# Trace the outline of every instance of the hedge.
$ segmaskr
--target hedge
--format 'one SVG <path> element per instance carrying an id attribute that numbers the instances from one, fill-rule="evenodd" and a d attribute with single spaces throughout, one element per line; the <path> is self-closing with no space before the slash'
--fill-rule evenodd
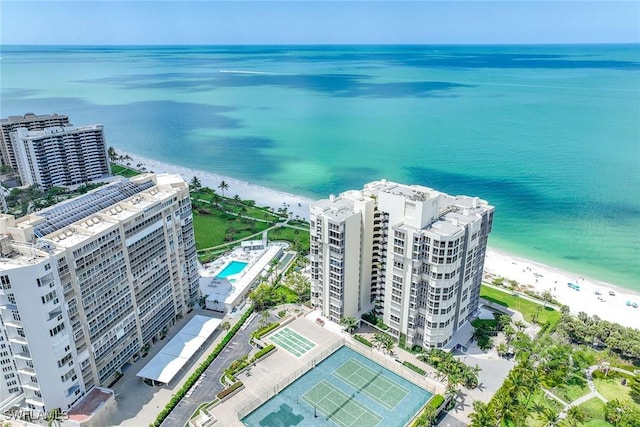
<path id="1" fill-rule="evenodd" d="M 244 384 L 240 381 L 238 381 L 226 388 L 221 391 L 216 395 L 218 399 L 222 399 L 236 390 L 242 386 Z"/>
<path id="2" fill-rule="evenodd" d="M 441 406 L 445 399 L 444 396 L 440 395 L 441 394 L 437 394 L 428 402 L 427 406 L 437 409 Z"/>
<path id="3" fill-rule="evenodd" d="M 412 424 L 412 427 L 418 427 L 427 425 L 431 425 L 428 421 L 427 415 L 432 414 L 434 418 L 438 416 L 437 410 L 444 401 L 445 400 L 443 396 L 437 393 L 424 407 L 420 413 Z"/>
<path id="4" fill-rule="evenodd" d="M 269 344 L 269 345 L 258 351 L 252 358 L 252 362 L 257 360 L 261 357 L 265 355 L 270 352 L 276 348 L 274 344 Z"/>
<path id="5" fill-rule="evenodd" d="M 426 373 L 426 371 L 425 371 L 419 367 L 407 361 L 403 361 L 402 364 L 415 372 L 421 375 L 425 375 Z"/>
<path id="6" fill-rule="evenodd" d="M 202 374 L 222 351 L 244 323 L 253 311 L 253 307 L 250 307 L 234 326 L 231 329 L 223 339 L 201 365 L 197 367 L 194 373 L 188 378 L 180 389 L 173 396 L 165 407 L 157 416 L 155 420 L 150 426 L 159 427 L 165 419 L 166 419 L 173 409 L 181 400 Z"/>
<path id="7" fill-rule="evenodd" d="M 357 334 L 353 336 L 356 341 L 358 341 L 363 344 L 370 348 L 373 347 L 373 344 L 365 338 Z"/>
<path id="8" fill-rule="evenodd" d="M 258 351 L 250 360 L 245 356 L 232 362 L 229 366 L 225 371 L 225 374 L 231 381 L 236 382 L 235 374 L 237 373 L 264 355 L 271 351 L 275 349 L 275 345 L 271 344 Z"/>
<path id="9" fill-rule="evenodd" d="M 265 335 L 271 331 L 281 325 L 280 324 L 279 322 L 274 322 L 254 332 L 252 335 L 255 339 L 260 339 Z"/>

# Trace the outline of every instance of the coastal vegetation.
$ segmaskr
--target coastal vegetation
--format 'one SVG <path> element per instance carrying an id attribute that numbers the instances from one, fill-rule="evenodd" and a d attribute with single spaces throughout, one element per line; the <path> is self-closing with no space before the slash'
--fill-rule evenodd
<path id="1" fill-rule="evenodd" d="M 567 425 L 611 425 L 624 427 L 637 426 L 640 418 L 640 378 L 633 372 L 640 363 L 640 359 L 635 352 L 638 331 L 592 318 L 583 313 L 575 317 L 565 312 L 558 321 L 555 331 L 541 334 L 533 338 L 518 330 L 505 334 L 509 348 L 513 349 L 518 363 L 490 402 L 474 404 L 471 426 Z M 610 401 L 589 399 L 578 406 L 572 404 L 595 390 Z M 589 384 L 589 373 L 593 370 L 593 390 Z M 559 406 L 558 400 L 567 403 Z M 629 345 L 621 344 L 628 339 Z"/>
<path id="2" fill-rule="evenodd" d="M 517 293 L 509 293 L 505 291 L 487 286 L 483 284 L 480 293 L 480 297 L 493 303 L 521 312 L 524 318 L 528 322 L 538 324 L 550 329 L 553 329 L 560 319 L 562 314 L 561 312 L 547 305 L 545 301 L 535 302 L 523 298 Z"/>

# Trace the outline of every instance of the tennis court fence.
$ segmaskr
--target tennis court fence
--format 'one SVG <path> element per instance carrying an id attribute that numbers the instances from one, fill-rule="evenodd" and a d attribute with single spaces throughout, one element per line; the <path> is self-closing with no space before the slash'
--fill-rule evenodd
<path id="1" fill-rule="evenodd" d="M 344 338 L 326 349 L 312 360 L 304 365 L 282 380 L 266 393 L 250 402 L 238 411 L 238 419 L 242 419 L 254 411 L 289 385 L 313 368 L 340 348 L 345 344 Z"/>
<path id="2" fill-rule="evenodd" d="M 437 394 L 436 384 L 431 379 L 417 373 L 398 362 L 384 355 L 378 350 L 366 346 L 354 340 L 345 340 L 344 344 L 349 348 L 382 366 L 390 371 L 395 373 L 416 385 L 417 386 L 433 394 Z"/>

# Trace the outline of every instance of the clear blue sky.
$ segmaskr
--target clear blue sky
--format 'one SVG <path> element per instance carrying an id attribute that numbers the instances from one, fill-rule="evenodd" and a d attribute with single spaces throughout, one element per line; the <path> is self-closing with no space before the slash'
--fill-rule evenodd
<path id="1" fill-rule="evenodd" d="M 385 44 L 408 43 L 425 44 L 524 43 L 640 43 L 640 2 L 636 1 L 480 1 L 358 1 L 164 1 L 0 1 L 0 43 L 5 44 L 331 44 L 359 44 L 364 43 Z"/>

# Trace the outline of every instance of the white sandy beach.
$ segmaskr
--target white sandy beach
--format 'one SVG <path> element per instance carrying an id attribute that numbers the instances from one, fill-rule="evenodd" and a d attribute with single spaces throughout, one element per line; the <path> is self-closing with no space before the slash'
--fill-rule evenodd
<path id="1" fill-rule="evenodd" d="M 550 290 L 555 299 L 569 306 L 574 314 L 583 311 L 591 315 L 597 315 L 603 319 L 640 329 L 640 309 L 627 306 L 626 301 L 637 302 L 640 306 L 640 293 L 632 291 L 585 277 L 579 274 L 568 272 L 505 253 L 488 247 L 485 262 L 485 273 L 511 280 L 515 280 L 521 285 L 530 286 L 540 292 Z M 141 163 L 150 171 L 180 174 L 188 182 L 197 175 L 202 185 L 216 190 L 222 179 L 230 185 L 225 195 L 230 196 L 237 194 L 242 198 L 253 200 L 260 206 L 269 206 L 275 209 L 281 208 L 285 202 L 293 216 L 308 219 L 311 199 L 249 183 L 244 181 L 216 174 L 174 165 L 119 151 L 120 154 L 127 154 L 133 159 L 129 162 L 133 165 Z M 580 291 L 573 290 L 567 286 L 568 282 L 580 285 Z M 600 291 L 602 302 L 595 293 L 596 290 Z M 609 291 L 615 292 L 616 296 L 610 296 Z"/>
<path id="2" fill-rule="evenodd" d="M 555 299 L 569 306 L 573 315 L 581 311 L 591 315 L 597 315 L 602 319 L 640 329 L 640 308 L 634 308 L 626 305 L 627 301 L 637 302 L 640 306 L 640 293 L 629 290 L 545 265 L 521 258 L 493 249 L 488 248 L 485 260 L 485 275 L 491 274 L 511 280 L 515 280 L 521 285 L 530 286 L 539 293 L 549 289 Z M 567 286 L 569 282 L 580 286 L 579 292 Z M 615 296 L 609 295 L 609 291 L 613 291 Z M 597 295 L 595 291 L 599 291 L 602 295 Z"/>
<path id="3" fill-rule="evenodd" d="M 125 152 L 117 151 L 123 155 L 129 155 L 131 165 L 143 164 L 147 171 L 152 171 L 156 173 L 165 173 L 180 174 L 186 182 L 190 182 L 194 176 L 198 177 L 202 186 L 211 188 L 222 194 L 218 186 L 223 179 L 230 186 L 225 192 L 225 196 L 232 197 L 237 194 L 244 200 L 254 200 L 257 206 L 268 206 L 276 210 L 286 204 L 289 212 L 293 212 L 292 216 L 295 220 L 296 216 L 309 220 L 309 206 L 311 199 L 253 184 L 248 182 L 217 174 L 170 164 Z"/>

